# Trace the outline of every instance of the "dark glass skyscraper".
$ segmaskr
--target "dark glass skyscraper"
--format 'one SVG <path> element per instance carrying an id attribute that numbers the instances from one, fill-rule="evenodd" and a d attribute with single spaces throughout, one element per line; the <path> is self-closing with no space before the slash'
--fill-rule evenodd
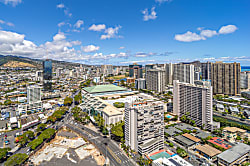
<path id="1" fill-rule="evenodd" d="M 52 91 L 52 61 L 50 60 L 47 60 L 43 61 L 43 79 L 44 87 L 44 91 Z"/>

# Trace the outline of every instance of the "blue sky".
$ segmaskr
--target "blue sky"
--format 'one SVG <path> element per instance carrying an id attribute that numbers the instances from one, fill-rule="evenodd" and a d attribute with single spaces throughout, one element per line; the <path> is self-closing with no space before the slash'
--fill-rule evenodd
<path id="1" fill-rule="evenodd" d="M 186 61 L 198 60 L 205 61 L 214 61 L 221 60 L 227 62 L 237 61 L 244 65 L 250 65 L 250 35 L 249 31 L 250 27 L 250 0 L 105 0 L 0 0 L 0 54 L 5 55 L 12 55 L 25 56 L 33 58 L 46 58 L 91 64 L 113 64 L 126 65 L 135 62 L 140 64 L 155 63 L 162 63 Z"/>

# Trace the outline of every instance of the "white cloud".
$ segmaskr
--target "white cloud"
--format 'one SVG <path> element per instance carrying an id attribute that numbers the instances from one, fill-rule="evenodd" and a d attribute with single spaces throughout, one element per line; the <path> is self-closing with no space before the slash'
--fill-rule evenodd
<path id="1" fill-rule="evenodd" d="M 173 0 L 155 0 L 155 2 L 162 3 L 167 2 L 171 2 Z"/>
<path id="2" fill-rule="evenodd" d="M 0 0 L 0 2 L 4 3 L 6 5 L 10 4 L 11 5 L 14 7 L 23 1 L 21 0 Z"/>
<path id="3" fill-rule="evenodd" d="M 227 34 L 235 32 L 238 28 L 234 25 L 225 25 L 227 26 L 222 26 L 219 31 L 220 34 Z"/>
<path id="4" fill-rule="evenodd" d="M 61 3 L 62 4 L 58 4 L 57 7 L 58 8 L 65 8 L 65 5 Z"/>
<path id="5" fill-rule="evenodd" d="M 105 30 L 105 34 L 103 35 L 101 35 L 101 39 L 103 40 L 113 38 L 118 37 L 118 38 L 122 36 L 117 36 L 118 32 L 118 31 L 121 27 L 122 26 L 117 26 L 113 28 L 112 27 L 108 28 Z"/>
<path id="6" fill-rule="evenodd" d="M 105 24 L 101 24 L 97 25 L 94 24 L 90 26 L 89 29 L 89 30 L 96 31 L 100 31 L 106 29 L 106 25 Z"/>
<path id="7" fill-rule="evenodd" d="M 122 46 L 118 49 L 124 49 L 126 47 Z"/>
<path id="8" fill-rule="evenodd" d="M 203 36 L 201 36 L 195 33 L 193 33 L 189 31 L 183 34 L 179 34 L 175 35 L 175 40 L 181 41 L 184 42 L 189 42 L 202 40 L 206 40 L 207 39 Z"/>
<path id="9" fill-rule="evenodd" d="M 151 20 L 153 20 L 157 18 L 157 14 L 156 16 L 157 13 L 155 11 L 155 7 L 152 7 L 151 10 L 150 14 L 147 8 L 146 9 L 142 11 L 143 16 L 143 20 L 146 21 L 153 19 Z"/>
<path id="10" fill-rule="evenodd" d="M 69 9 L 65 9 L 64 12 L 65 15 L 69 17 L 72 17 L 72 13 L 70 13 Z"/>
<path id="11" fill-rule="evenodd" d="M 2 24 L 13 27 L 15 25 L 13 23 L 4 21 L 2 20 L 0 20 L 0 24 Z"/>
<path id="12" fill-rule="evenodd" d="M 65 22 L 60 22 L 59 24 L 58 22 L 58 27 L 61 27 L 65 25 Z"/>
<path id="13" fill-rule="evenodd" d="M 149 63 L 150 62 L 151 63 L 156 61 L 154 60 L 137 60 L 135 61 L 128 61 L 120 62 L 120 64 L 126 64 L 139 63 Z"/>
<path id="14" fill-rule="evenodd" d="M 99 50 L 101 48 L 98 46 L 93 45 L 89 45 L 87 46 L 83 46 L 81 47 L 82 51 L 87 52 L 94 52 Z"/>
<path id="15" fill-rule="evenodd" d="M 82 27 L 80 26 L 84 24 L 84 21 L 83 20 L 79 20 L 75 23 L 74 27 L 78 28 Z"/>
<path id="16" fill-rule="evenodd" d="M 200 35 L 206 37 L 212 37 L 218 34 L 217 33 L 215 30 L 201 30 Z"/>
<path id="17" fill-rule="evenodd" d="M 53 39 L 55 41 L 64 40 L 66 38 L 64 33 L 60 32 L 54 36 Z"/>
<path id="18" fill-rule="evenodd" d="M 179 41 L 185 42 L 189 42 L 196 41 L 205 40 L 214 36 L 222 34 L 227 34 L 235 32 L 238 28 L 234 25 L 229 25 L 225 26 L 222 26 L 219 30 L 218 32 L 214 30 L 204 29 L 202 26 L 196 29 L 200 31 L 200 34 L 198 34 L 193 32 L 187 31 L 186 33 L 182 34 L 176 34 L 174 38 Z"/>
<path id="19" fill-rule="evenodd" d="M 0 44 L 4 44 L 2 43 L 9 44 L 14 44 L 23 42 L 25 35 L 21 35 L 14 32 L 4 31 L 0 31 Z"/>

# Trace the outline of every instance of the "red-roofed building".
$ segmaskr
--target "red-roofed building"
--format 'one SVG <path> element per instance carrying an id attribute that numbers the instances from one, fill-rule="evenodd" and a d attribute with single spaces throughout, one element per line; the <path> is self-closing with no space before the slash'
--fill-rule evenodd
<path id="1" fill-rule="evenodd" d="M 224 143 L 226 142 L 222 139 L 217 137 L 214 137 L 209 140 L 207 141 L 210 142 L 212 144 L 216 145 L 226 150 L 232 147 L 231 145 Z"/>

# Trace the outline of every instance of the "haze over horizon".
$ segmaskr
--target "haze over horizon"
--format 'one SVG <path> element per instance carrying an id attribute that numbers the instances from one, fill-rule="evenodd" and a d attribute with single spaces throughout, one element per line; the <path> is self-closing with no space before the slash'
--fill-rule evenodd
<path id="1" fill-rule="evenodd" d="M 98 65 L 103 64 L 126 65 L 136 62 L 139 64 L 156 63 L 181 62 L 186 62 L 198 60 L 203 61 L 211 61 L 240 62 L 242 66 L 250 66 L 250 51 L 249 47 L 250 39 L 249 31 L 250 27 L 249 11 L 250 1 L 246 0 L 222 0 L 218 1 L 214 0 L 205 0 L 201 1 L 193 0 L 143 0 L 134 1 L 130 0 L 118 1 L 112 0 L 108 1 L 96 0 L 76 0 L 72 1 L 66 0 L 56 0 L 52 1 L 46 0 L 0 0 L 0 55 L 11 55 L 43 59 L 47 58 L 58 60 L 88 64 L 94 64 Z"/>

